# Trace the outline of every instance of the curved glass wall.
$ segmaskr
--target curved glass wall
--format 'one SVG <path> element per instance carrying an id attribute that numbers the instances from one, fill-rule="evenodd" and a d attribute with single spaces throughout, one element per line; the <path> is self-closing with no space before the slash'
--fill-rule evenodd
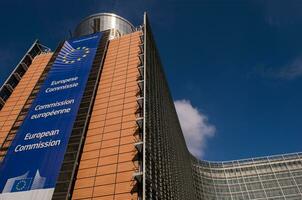
<path id="1" fill-rule="evenodd" d="M 197 160 L 194 158 L 193 170 L 197 195 L 199 199 L 233 199 L 240 199 L 244 200 L 249 199 L 281 199 L 302 199 L 302 153 L 295 153 L 293 154 L 289 154 L 240 160 L 221 162 L 210 162 Z"/>
<path id="2" fill-rule="evenodd" d="M 118 36 L 130 33 L 134 31 L 135 29 L 133 25 L 127 20 L 115 14 L 109 13 L 97 13 L 86 18 L 77 26 L 74 32 L 74 36 L 78 37 L 84 35 L 91 34 L 97 32 L 101 32 L 107 30 L 112 29 L 116 31 L 115 36 Z"/>

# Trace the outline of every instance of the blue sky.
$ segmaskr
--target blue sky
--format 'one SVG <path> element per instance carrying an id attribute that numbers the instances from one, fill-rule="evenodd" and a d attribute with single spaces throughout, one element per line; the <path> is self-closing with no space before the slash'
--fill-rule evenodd
<path id="1" fill-rule="evenodd" d="M 29 0 L 25 1 L 18 0 L 12 2 L 0 1 L 0 83 L 2 83 L 34 40 L 38 38 L 45 44 L 54 49 L 60 40 L 68 37 L 69 33 L 82 18 L 95 12 L 114 12 L 126 18 L 136 25 L 141 24 L 144 10 L 148 12 L 156 40 L 174 99 L 188 102 L 208 119 L 208 125 L 215 127 L 215 133 L 205 141 L 203 158 L 210 160 L 225 160 L 292 152 L 301 151 L 302 131 L 301 115 L 302 111 L 302 95 L 300 91 L 302 84 L 302 2 L 274 0 L 270 1 L 252 0 L 167 0 L 163 1 L 139 0 L 110 0 L 98 1 L 94 0 L 62 1 L 52 0 L 48 1 Z"/>

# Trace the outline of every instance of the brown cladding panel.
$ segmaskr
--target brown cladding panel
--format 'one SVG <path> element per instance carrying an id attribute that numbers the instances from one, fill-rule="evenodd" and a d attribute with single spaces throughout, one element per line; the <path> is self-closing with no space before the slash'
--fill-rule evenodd
<path id="1" fill-rule="evenodd" d="M 53 53 L 45 53 L 47 54 L 42 54 L 35 57 L 32 63 L 10 96 L 3 107 L 0 112 L 0 147 L 7 136 L 8 133 L 11 129 L 17 118 L 27 99 L 31 93 L 33 89 L 41 75 L 49 61 Z"/>
<path id="2" fill-rule="evenodd" d="M 132 200 L 137 199 L 137 195 L 133 190 L 135 183 L 132 176 L 139 166 L 133 160 L 136 153 L 134 146 L 136 139 L 134 135 L 136 128 L 136 117 L 135 113 L 137 108 L 136 95 L 138 88 L 136 80 L 138 75 L 137 64 L 138 66 L 139 38 L 140 32 L 135 32 L 110 41 L 103 68 L 87 134 L 78 172 L 72 199 L 79 199 L 84 200 L 88 199 L 99 200 Z"/>

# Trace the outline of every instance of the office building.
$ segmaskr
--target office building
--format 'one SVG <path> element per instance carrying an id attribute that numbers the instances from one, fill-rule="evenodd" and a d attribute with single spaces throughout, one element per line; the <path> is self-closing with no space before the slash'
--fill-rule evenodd
<path id="1" fill-rule="evenodd" d="M 117 15 L 108 13 L 99 13 L 85 18 L 76 28 L 72 37 L 62 43 L 53 51 L 39 41 L 35 41 L 0 89 L 0 199 L 49 200 L 73 199 L 78 200 L 156 200 L 259 199 L 302 199 L 302 155 L 299 153 L 225 162 L 211 162 L 199 160 L 191 155 L 188 151 L 161 63 L 146 13 L 142 25 L 135 27 L 127 20 Z"/>

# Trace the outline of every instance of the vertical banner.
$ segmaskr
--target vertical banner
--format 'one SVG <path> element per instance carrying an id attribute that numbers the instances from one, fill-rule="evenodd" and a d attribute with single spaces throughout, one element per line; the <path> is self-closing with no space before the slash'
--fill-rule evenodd
<path id="1" fill-rule="evenodd" d="M 51 200 L 58 176 L 65 154 L 68 142 L 79 107 L 100 39 L 102 34 L 94 34 L 66 41 L 65 42 L 38 93 L 23 123 L 18 131 L 14 140 L 10 147 L 6 156 L 0 167 L 0 200 Z"/>

